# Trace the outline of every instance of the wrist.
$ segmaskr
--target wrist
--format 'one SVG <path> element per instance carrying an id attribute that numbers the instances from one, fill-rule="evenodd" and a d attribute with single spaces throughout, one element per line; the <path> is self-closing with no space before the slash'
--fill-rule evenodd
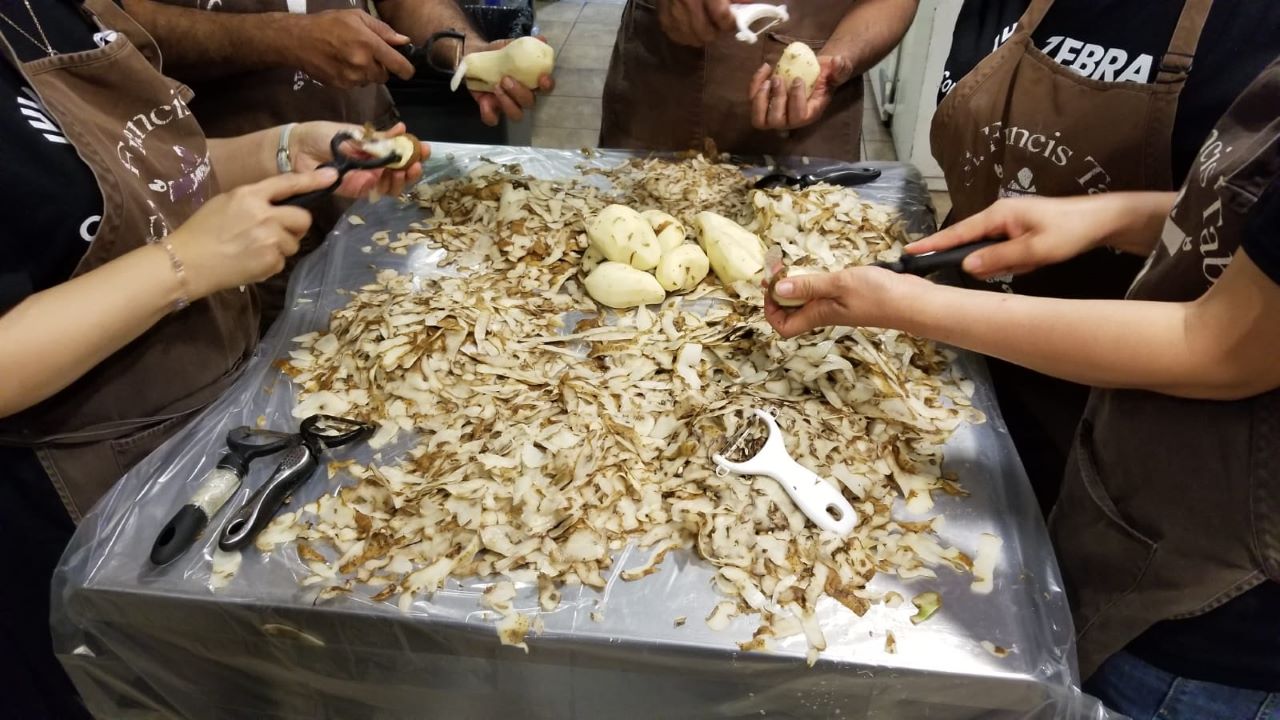
<path id="1" fill-rule="evenodd" d="M 186 308 L 195 297 L 192 292 L 190 280 L 182 257 L 173 245 L 170 236 L 159 240 L 144 250 L 151 250 L 149 261 L 156 277 L 161 278 L 163 309 L 169 312 L 177 312 Z"/>
<path id="2" fill-rule="evenodd" d="M 285 12 L 269 12 L 244 15 L 246 27 L 253 38 L 262 40 L 253 43 L 272 66 L 293 69 L 302 67 L 302 55 L 297 48 L 304 43 L 312 20 L 310 15 Z"/>
<path id="3" fill-rule="evenodd" d="M 900 330 L 918 335 L 926 336 L 925 329 L 920 320 L 928 317 L 928 305 L 939 286 L 930 281 L 913 275 L 895 273 L 889 270 L 877 270 L 878 282 L 883 283 L 870 303 L 876 308 L 875 326 L 885 328 Z"/>

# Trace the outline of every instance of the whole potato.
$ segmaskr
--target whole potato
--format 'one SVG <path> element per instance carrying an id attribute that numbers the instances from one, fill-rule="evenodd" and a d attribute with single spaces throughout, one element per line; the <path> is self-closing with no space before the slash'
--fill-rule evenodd
<path id="1" fill-rule="evenodd" d="M 664 254 L 655 272 L 656 279 L 667 292 L 687 292 L 696 287 L 706 276 L 709 270 L 709 261 L 707 256 L 697 245 L 685 244 Z"/>
<path id="2" fill-rule="evenodd" d="M 608 261 L 602 263 L 585 278 L 584 284 L 588 294 L 598 302 L 612 308 L 620 309 L 660 303 L 666 298 L 666 293 L 655 277 L 650 273 L 636 269 L 624 263 Z"/>
<path id="3" fill-rule="evenodd" d="M 634 210 L 625 206 L 614 204 L 606 207 L 587 223 L 587 232 L 591 245 L 610 261 L 624 263 L 639 270 L 653 270 L 661 259 L 662 249 L 649 223 Z"/>

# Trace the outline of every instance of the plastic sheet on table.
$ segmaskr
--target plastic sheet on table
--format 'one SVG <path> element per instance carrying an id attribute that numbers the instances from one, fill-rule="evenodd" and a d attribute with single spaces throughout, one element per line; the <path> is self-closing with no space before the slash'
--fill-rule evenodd
<path id="1" fill-rule="evenodd" d="M 337 290 L 360 287 L 385 267 L 429 277 L 444 253 L 418 245 L 405 255 L 363 250 L 376 230 L 400 231 L 420 216 L 419 208 L 385 200 L 351 209 L 364 223 L 341 221 L 325 245 L 302 263 L 292 280 L 288 308 L 232 390 L 120 481 L 81 524 L 55 578 L 54 625 L 57 651 L 93 710 L 103 717 L 272 718 L 706 718 L 769 717 L 1057 719 L 1114 718 L 1077 688 L 1071 622 L 1051 548 L 1030 489 L 997 411 L 981 361 L 963 354 L 964 369 L 979 385 L 974 401 L 990 422 L 961 429 L 946 447 L 946 468 L 957 473 L 973 495 L 938 499 L 943 541 L 972 553 L 982 532 L 998 534 L 1005 542 L 991 595 L 973 594 L 969 578 L 940 567 L 937 586 L 947 609 L 918 627 L 909 621 L 915 608 L 875 606 L 862 618 L 826 597 L 816 612 L 829 644 L 815 667 L 806 667 L 803 636 L 780 640 L 774 653 L 741 653 L 736 643 L 749 639 L 754 621 L 738 617 L 726 632 L 714 632 L 702 621 L 720 598 L 711 584 L 713 568 L 684 553 L 673 553 L 655 574 L 635 583 L 618 583 L 621 571 L 645 563 L 648 553 L 628 547 L 615 558 L 605 591 L 566 587 L 560 608 L 541 615 L 546 631 L 529 639 L 530 653 L 498 645 L 493 614 L 482 610 L 477 597 L 492 579 L 457 580 L 403 612 L 392 602 L 375 602 L 358 592 L 319 602 L 316 587 L 298 586 L 309 572 L 291 549 L 245 550 L 234 578 L 214 591 L 213 550 L 226 509 L 189 553 L 159 570 L 146 561 L 155 535 L 218 458 L 228 429 L 244 424 L 296 430 L 290 380 L 273 366 L 298 335 L 326 327 L 329 312 L 347 302 Z M 455 176 L 483 160 L 517 164 L 538 177 L 575 177 L 581 164 L 610 168 L 629 155 L 437 144 L 426 168 L 426 182 Z M 935 226 L 928 193 L 917 171 L 903 164 L 877 164 L 883 177 L 857 190 L 863 197 L 898 209 L 912 232 L 927 233 Z M 291 501 L 294 508 L 336 489 L 350 477 L 320 473 Z M 273 461 L 261 461 L 227 507 L 237 506 L 269 474 Z M 911 596 L 923 588 L 880 574 L 871 588 Z M 514 602 L 521 613 L 538 610 L 537 589 L 525 584 Z M 380 449 L 384 462 L 415 443 L 403 433 L 395 445 Z M 812 173 L 831 165 L 794 160 L 787 169 Z M 364 448 L 334 455 L 368 462 L 374 451 Z M 888 631 L 896 637 L 897 653 L 884 650 Z"/>

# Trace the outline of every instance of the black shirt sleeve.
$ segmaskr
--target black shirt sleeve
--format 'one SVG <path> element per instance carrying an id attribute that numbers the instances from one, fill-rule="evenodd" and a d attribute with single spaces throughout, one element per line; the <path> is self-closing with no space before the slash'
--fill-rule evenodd
<path id="1" fill-rule="evenodd" d="M 1247 217 L 1243 232 L 1242 247 L 1252 262 L 1260 268 L 1273 282 L 1280 284 L 1280 177 L 1274 179 Z"/>

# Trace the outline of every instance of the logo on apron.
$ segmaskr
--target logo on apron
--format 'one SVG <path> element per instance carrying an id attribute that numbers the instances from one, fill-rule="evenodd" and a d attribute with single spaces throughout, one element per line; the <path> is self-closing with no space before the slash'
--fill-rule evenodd
<path id="1" fill-rule="evenodd" d="M 1034 196 L 1038 194 L 1034 183 L 1034 175 L 1029 168 L 1023 168 L 1017 175 L 1013 181 L 1001 187 L 998 194 L 1002 198 L 1030 196 Z"/>

